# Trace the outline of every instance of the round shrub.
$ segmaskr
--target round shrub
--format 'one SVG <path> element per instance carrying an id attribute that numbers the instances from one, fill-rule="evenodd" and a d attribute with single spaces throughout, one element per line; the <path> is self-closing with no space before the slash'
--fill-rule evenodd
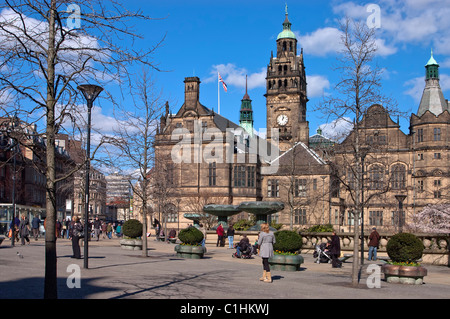
<path id="1" fill-rule="evenodd" d="M 302 243 L 302 238 L 297 232 L 293 231 L 285 230 L 281 230 L 283 231 L 278 231 L 274 233 L 276 241 L 274 245 L 274 250 L 278 250 L 278 251 L 294 253 L 301 249 L 303 242 Z"/>
<path id="2" fill-rule="evenodd" d="M 124 236 L 131 238 L 137 238 L 142 236 L 143 228 L 143 226 L 141 222 L 135 219 L 132 219 L 128 220 L 123 224 L 122 229 Z"/>
<path id="3" fill-rule="evenodd" d="M 387 252 L 392 261 L 397 262 L 414 262 L 418 260 L 422 257 L 424 246 L 422 242 L 419 238 L 412 234 L 408 233 L 400 233 L 391 237 L 387 244 Z"/>
<path id="4" fill-rule="evenodd" d="M 201 243 L 203 239 L 203 234 L 201 231 L 194 227 L 189 227 L 189 228 L 181 230 L 180 231 L 178 237 L 182 243 L 190 245 L 197 245 Z"/>

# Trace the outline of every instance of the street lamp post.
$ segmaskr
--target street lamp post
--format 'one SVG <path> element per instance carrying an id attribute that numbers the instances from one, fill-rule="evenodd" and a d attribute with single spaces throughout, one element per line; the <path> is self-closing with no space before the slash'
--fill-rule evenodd
<path id="1" fill-rule="evenodd" d="M 85 183 L 85 208 L 84 241 L 84 268 L 88 270 L 88 241 L 89 235 L 88 231 L 89 215 L 89 185 L 90 163 L 90 144 L 91 122 L 91 110 L 93 106 L 94 101 L 103 90 L 100 86 L 88 84 L 78 86 L 78 88 L 83 94 L 87 102 L 88 112 L 87 140 L 86 153 L 86 160 Z"/>
<path id="2" fill-rule="evenodd" d="M 395 195 L 395 197 L 398 201 L 399 205 L 398 219 L 399 225 L 399 232 L 401 233 L 403 230 L 403 224 L 404 220 L 403 215 L 403 203 L 407 196 L 405 195 Z"/>

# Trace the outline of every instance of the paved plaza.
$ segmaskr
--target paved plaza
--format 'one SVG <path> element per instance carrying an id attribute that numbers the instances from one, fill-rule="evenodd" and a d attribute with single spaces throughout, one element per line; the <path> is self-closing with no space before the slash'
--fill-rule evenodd
<path id="1" fill-rule="evenodd" d="M 142 252 L 121 250 L 118 239 L 91 241 L 89 245 L 89 269 L 83 269 L 83 260 L 72 259 L 71 241 L 66 239 L 58 239 L 57 244 L 58 266 L 58 298 L 63 299 L 214 299 L 228 300 L 257 299 L 261 300 L 276 299 L 439 299 L 450 297 L 450 267 L 426 265 L 428 272 L 424 285 L 416 286 L 389 284 L 382 279 L 379 288 L 369 288 L 367 282 L 368 275 L 366 269 L 368 265 L 382 263 L 367 262 L 363 269 L 360 284 L 357 288 L 350 286 L 351 260 L 340 269 L 333 269 L 330 264 L 316 264 L 311 254 L 303 254 L 305 261 L 300 271 L 294 272 L 272 271 L 273 283 L 269 284 L 258 281 L 263 269 L 259 256 L 249 260 L 231 258 L 233 250 L 223 247 L 207 246 L 208 252 L 203 260 L 179 259 L 174 252 L 174 244 L 159 242 L 149 237 L 149 257 L 145 258 L 141 256 Z M 43 298 L 44 274 L 44 258 L 45 248 L 43 239 L 25 246 L 17 245 L 13 248 L 7 239 L 0 245 L 0 296 L 4 299 L 39 299 Z M 80 288 L 72 287 L 77 283 L 75 275 L 78 269 Z"/>

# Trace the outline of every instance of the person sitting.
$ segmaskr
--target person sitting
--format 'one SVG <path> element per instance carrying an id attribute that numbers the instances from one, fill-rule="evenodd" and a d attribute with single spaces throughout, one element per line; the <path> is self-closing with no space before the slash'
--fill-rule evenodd
<path id="1" fill-rule="evenodd" d="M 243 236 L 239 243 L 236 246 L 236 253 L 238 257 L 241 257 L 242 253 L 242 251 L 245 251 L 248 247 L 250 244 L 249 240 L 247 236 L 248 235 L 243 234 Z"/>

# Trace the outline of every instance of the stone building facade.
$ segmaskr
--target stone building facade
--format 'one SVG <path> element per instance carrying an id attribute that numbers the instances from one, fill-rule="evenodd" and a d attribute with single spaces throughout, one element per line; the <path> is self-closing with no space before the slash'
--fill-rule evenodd
<path id="1" fill-rule="evenodd" d="M 162 118 L 155 142 L 156 161 L 153 179 L 155 184 L 152 208 L 154 218 L 168 221 L 167 228 L 182 228 L 191 223 L 186 214 L 202 215 L 202 206 L 208 204 L 239 204 L 244 201 L 282 201 L 285 205 L 284 210 L 271 216 L 272 220 L 288 227 L 303 228 L 319 224 L 332 224 L 336 230 L 350 231 L 357 221 L 352 214 L 354 209 L 352 189 L 355 185 L 352 169 L 355 159 L 352 150 L 354 131 L 341 143 L 326 140 L 317 134 L 310 139 L 306 110 L 308 100 L 303 50 L 297 55 L 297 40 L 286 12 L 283 28 L 276 41 L 277 55 L 271 55 L 267 70 L 266 86 L 267 136 L 264 140 L 251 132 L 253 121 L 251 100 L 246 90 L 241 106 L 240 126 L 200 103 L 200 79 L 196 77 L 185 78 L 185 101 L 176 114 L 169 114 L 168 108 Z M 417 113 L 411 115 L 409 134 L 405 134 L 382 105 L 371 106 L 360 123 L 364 154 L 362 190 L 364 205 L 364 227 L 376 226 L 382 229 L 393 230 L 405 226 L 425 205 L 449 201 L 450 152 L 450 118 L 448 101 L 444 99 L 439 84 L 439 65 L 432 57 L 426 66 L 426 78 L 424 93 Z M 248 218 L 244 213 L 234 218 Z M 399 207 L 399 199 L 403 199 L 403 207 Z"/>

